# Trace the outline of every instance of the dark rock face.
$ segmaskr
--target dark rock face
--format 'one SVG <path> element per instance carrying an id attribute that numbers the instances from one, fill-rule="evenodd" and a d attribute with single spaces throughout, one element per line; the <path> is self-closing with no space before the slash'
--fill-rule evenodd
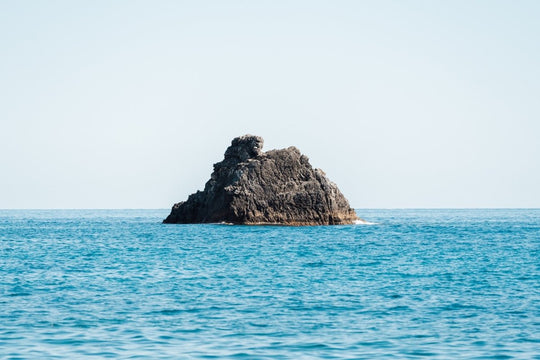
<path id="1" fill-rule="evenodd" d="M 203 191 L 199 191 L 189 196 L 187 200 L 174 205 L 170 214 L 163 223 L 216 223 L 223 222 L 236 224 L 324 225 L 351 224 L 360 220 L 345 198 L 334 183 L 330 182 L 321 170 L 312 168 L 307 157 L 301 154 L 297 148 L 291 147 L 285 149 L 262 152 L 263 138 L 246 134 L 245 136 L 234 138 L 230 147 L 226 150 L 224 160 L 214 165 L 214 170 Z"/>

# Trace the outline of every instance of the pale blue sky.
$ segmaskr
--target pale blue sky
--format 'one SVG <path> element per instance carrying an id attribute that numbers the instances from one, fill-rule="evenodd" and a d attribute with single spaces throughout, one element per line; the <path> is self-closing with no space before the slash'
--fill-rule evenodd
<path id="1" fill-rule="evenodd" d="M 294 145 L 311 158 L 312 165 L 322 168 L 357 208 L 444 207 L 540 207 L 540 2 L 536 1 L 71 1 L 5 1 L 0 1 L 0 164 L 0 208 L 167 208 L 203 186 L 233 137 L 248 133 L 264 136 L 266 150 Z"/>

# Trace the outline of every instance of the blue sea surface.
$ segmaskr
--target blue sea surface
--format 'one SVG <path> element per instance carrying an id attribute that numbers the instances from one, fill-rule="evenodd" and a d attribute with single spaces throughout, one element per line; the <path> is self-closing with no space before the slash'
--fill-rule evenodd
<path id="1" fill-rule="evenodd" d="M 540 359 L 540 209 L 528 210 L 358 210 L 359 215 L 376 225 L 301 227 L 205 225 L 161 225 L 169 210 L 0 210 L 0 359 L 71 359 L 75 358 L 168 359 L 419 359 Z"/>

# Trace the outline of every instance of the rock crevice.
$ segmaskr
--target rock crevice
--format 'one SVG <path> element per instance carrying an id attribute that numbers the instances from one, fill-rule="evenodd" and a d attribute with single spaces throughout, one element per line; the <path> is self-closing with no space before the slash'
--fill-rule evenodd
<path id="1" fill-rule="evenodd" d="M 257 136 L 245 135 L 234 139 L 225 153 L 224 160 L 214 165 L 214 170 L 203 191 L 199 191 L 189 196 L 187 200 L 174 205 L 169 216 L 165 219 L 163 223 L 218 223 L 222 222 L 236 224 L 324 225 L 351 224 L 359 220 L 356 214 L 335 184 L 329 181 L 322 170 L 312 168 L 307 157 L 295 147 L 284 149 L 262 152 L 263 139 Z"/>

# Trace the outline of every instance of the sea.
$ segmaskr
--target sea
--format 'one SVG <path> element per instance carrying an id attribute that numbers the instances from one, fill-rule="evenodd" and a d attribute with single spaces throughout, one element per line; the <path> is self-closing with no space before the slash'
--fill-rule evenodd
<path id="1" fill-rule="evenodd" d="M 356 210 L 370 225 L 296 227 L 278 226 L 237 226 L 217 224 L 189 225 L 167 225 L 160 223 L 170 211 L 164 210 L 0 210 L 0 359 L 438 359 L 540 359 L 540 209 Z"/>

